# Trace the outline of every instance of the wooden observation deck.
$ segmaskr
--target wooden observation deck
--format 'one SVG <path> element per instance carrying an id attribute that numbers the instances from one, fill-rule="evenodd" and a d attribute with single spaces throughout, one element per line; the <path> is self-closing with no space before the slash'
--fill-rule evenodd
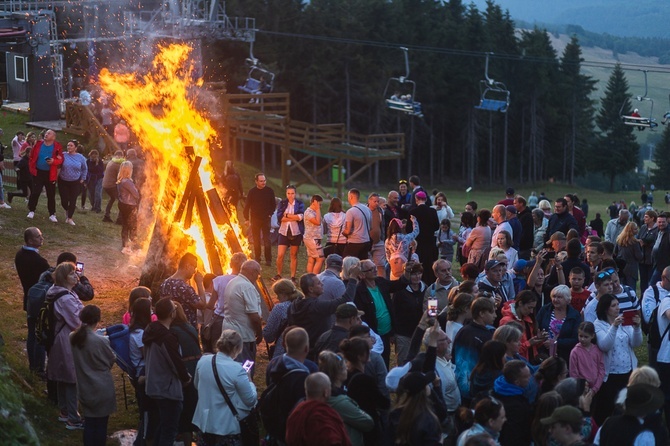
<path id="1" fill-rule="evenodd" d="M 314 124 L 291 120 L 289 114 L 290 97 L 288 93 L 256 94 L 221 94 L 225 124 L 224 135 L 230 147 L 234 147 L 235 140 L 253 141 L 279 146 L 281 150 L 282 185 L 290 184 L 293 170 L 301 172 L 309 182 L 315 185 L 328 197 L 328 192 L 319 182 L 317 177 L 335 165 L 342 166 L 344 161 L 349 160 L 363 165 L 345 179 L 337 181 L 337 194 L 341 197 L 343 188 L 378 161 L 405 158 L 405 139 L 403 133 L 380 134 L 364 135 L 345 131 L 345 124 Z M 328 160 L 311 174 L 303 164 L 315 157 Z M 304 182 L 293 183 L 298 186 Z"/>

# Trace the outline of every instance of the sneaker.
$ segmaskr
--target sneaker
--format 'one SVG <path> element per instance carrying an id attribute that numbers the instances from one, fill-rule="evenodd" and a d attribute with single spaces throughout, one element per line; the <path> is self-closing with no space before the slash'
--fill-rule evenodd
<path id="1" fill-rule="evenodd" d="M 122 249 L 122 253 L 127 255 L 131 255 L 133 253 L 131 248 L 129 247 L 125 247 Z"/>
<path id="2" fill-rule="evenodd" d="M 32 219 L 33 219 L 35 214 L 33 214 L 35 213 L 31 211 L 31 213 L 30 211 L 27 215 L 27 218 Z"/>
<path id="3" fill-rule="evenodd" d="M 282 276 L 278 274 L 272 278 L 272 282 L 275 282 L 282 279 Z"/>
<path id="4" fill-rule="evenodd" d="M 53 216 L 52 214 L 49 218 L 50 221 L 56 223 L 58 222 L 56 215 L 54 214 Z"/>
<path id="5" fill-rule="evenodd" d="M 69 418 L 68 417 L 67 412 L 60 411 L 58 418 L 58 421 L 63 422 L 68 422 Z"/>
<path id="6" fill-rule="evenodd" d="M 111 216 L 105 215 L 102 221 L 105 222 L 113 222 L 113 220 L 109 217 Z"/>
<path id="7" fill-rule="evenodd" d="M 71 430 L 83 430 L 84 428 L 84 423 L 82 422 L 75 422 L 67 421 L 66 424 L 66 429 Z"/>
<path id="8" fill-rule="evenodd" d="M 7 203 L 2 203 L 1 205 L 0 203 L 0 208 L 5 209 L 11 209 L 11 205 L 10 207 Z"/>
<path id="9" fill-rule="evenodd" d="M 66 219 L 65 223 L 69 224 L 73 226 L 75 226 L 75 222 L 70 218 Z"/>

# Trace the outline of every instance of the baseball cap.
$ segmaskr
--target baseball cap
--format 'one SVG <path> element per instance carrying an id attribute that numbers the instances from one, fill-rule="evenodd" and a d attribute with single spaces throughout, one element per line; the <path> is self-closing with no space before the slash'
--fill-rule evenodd
<path id="1" fill-rule="evenodd" d="M 485 270 L 487 271 L 503 263 L 498 260 L 492 259 L 494 260 L 489 260 L 485 265 Z"/>
<path id="2" fill-rule="evenodd" d="M 571 425 L 581 425 L 583 422 L 582 414 L 580 410 L 573 406 L 565 405 L 555 409 L 550 417 L 542 418 L 541 420 L 541 424 L 546 425 L 552 425 L 558 422 L 565 423 Z"/>
<path id="3" fill-rule="evenodd" d="M 352 317 L 359 316 L 363 316 L 365 313 L 362 311 L 358 310 L 354 303 L 345 303 L 338 306 L 335 312 L 336 319 L 348 319 Z"/>
<path id="4" fill-rule="evenodd" d="M 330 254 L 326 259 L 326 268 L 333 267 L 342 267 L 343 265 L 343 258 L 338 254 Z"/>
<path id="5" fill-rule="evenodd" d="M 524 269 L 528 268 L 532 268 L 535 264 L 535 260 L 529 261 L 528 261 L 524 259 L 520 259 L 515 262 L 513 266 L 513 270 L 517 273 L 521 273 Z"/>
<path id="6" fill-rule="evenodd" d="M 435 380 L 435 373 L 433 372 L 424 373 L 420 372 L 409 372 L 400 380 L 399 387 L 405 391 L 412 396 L 417 394 L 424 390 L 427 385 L 431 383 Z"/>
<path id="7" fill-rule="evenodd" d="M 510 187 L 506 189 L 506 195 L 514 195 L 515 191 L 513 188 Z"/>
<path id="8" fill-rule="evenodd" d="M 517 210 L 513 205 L 510 205 L 506 206 L 506 211 L 511 213 L 513 214 L 517 214 Z"/>

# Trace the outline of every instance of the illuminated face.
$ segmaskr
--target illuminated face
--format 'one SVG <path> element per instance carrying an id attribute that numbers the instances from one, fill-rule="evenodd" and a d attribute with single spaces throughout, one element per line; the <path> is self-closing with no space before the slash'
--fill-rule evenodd
<path id="1" fill-rule="evenodd" d="M 257 176 L 259 177 L 255 179 L 255 183 L 257 187 L 257 188 L 261 189 L 265 187 L 266 185 L 266 178 L 264 175 Z"/>
<path id="2" fill-rule="evenodd" d="M 614 318 L 618 317 L 619 313 L 619 303 L 617 299 L 613 299 L 608 309 L 607 310 L 607 316 L 610 318 Z"/>
<path id="3" fill-rule="evenodd" d="M 406 194 L 408 190 L 407 185 L 403 183 L 404 184 L 400 184 L 399 187 L 400 194 L 404 195 Z"/>
<path id="4" fill-rule="evenodd" d="M 75 146 L 74 142 L 70 141 L 69 143 L 68 141 L 66 148 L 67 146 L 67 151 L 70 153 L 74 153 L 76 150 L 76 144 Z"/>
<path id="5" fill-rule="evenodd" d="M 398 205 L 399 199 L 399 194 L 396 192 L 390 192 L 388 196 L 388 205 L 392 207 L 396 207 Z"/>
<path id="6" fill-rule="evenodd" d="M 56 134 L 53 130 L 49 130 L 45 133 L 44 138 L 44 142 L 48 144 L 48 145 L 54 142 L 56 138 Z"/>
<path id="7" fill-rule="evenodd" d="M 555 202 L 554 209 L 555 213 L 560 214 L 561 214 L 567 211 L 567 206 L 564 205 L 560 202 Z"/>
<path id="8" fill-rule="evenodd" d="M 597 247 L 593 246 L 589 246 L 587 249 L 586 254 L 587 261 L 592 265 L 598 264 L 600 262 L 601 258 L 600 254 L 598 254 L 598 250 Z"/>
<path id="9" fill-rule="evenodd" d="M 368 199 L 368 207 L 372 210 L 376 210 L 379 206 L 379 197 L 377 196 L 373 196 Z"/>
<path id="10" fill-rule="evenodd" d="M 286 196 L 289 202 L 292 203 L 295 201 L 296 191 L 296 190 L 292 188 L 288 188 L 287 190 L 286 188 Z"/>
<path id="11" fill-rule="evenodd" d="M 569 279 L 570 285 L 574 288 L 579 289 L 583 287 L 584 282 L 585 278 L 583 274 L 571 274 L 569 275 Z"/>

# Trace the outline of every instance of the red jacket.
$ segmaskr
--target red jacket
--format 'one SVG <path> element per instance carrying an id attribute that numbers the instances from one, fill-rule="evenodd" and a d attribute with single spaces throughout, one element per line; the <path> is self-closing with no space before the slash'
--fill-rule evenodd
<path id="1" fill-rule="evenodd" d="M 327 404 L 319 401 L 309 400 L 311 401 L 304 401 L 298 404 L 288 418 L 286 430 L 286 442 L 288 446 L 352 446 L 340 415 Z"/>
<path id="2" fill-rule="evenodd" d="M 50 166 L 50 181 L 56 181 L 58 177 L 58 168 L 63 162 L 63 150 L 61 144 L 54 140 L 52 155 L 53 162 Z M 40 140 L 35 145 L 31 151 L 29 161 L 29 170 L 32 176 L 37 176 L 37 161 L 40 150 L 44 140 Z"/>
<path id="3" fill-rule="evenodd" d="M 499 327 L 514 321 L 521 324 L 524 328 L 520 342 L 519 356 L 520 355 L 530 361 L 537 353 L 537 346 L 531 346 L 529 339 L 536 335 L 536 324 L 533 318 L 526 316 L 521 318 L 516 314 L 515 301 L 509 301 L 504 303 L 502 310 L 502 317 L 499 323 Z"/>

